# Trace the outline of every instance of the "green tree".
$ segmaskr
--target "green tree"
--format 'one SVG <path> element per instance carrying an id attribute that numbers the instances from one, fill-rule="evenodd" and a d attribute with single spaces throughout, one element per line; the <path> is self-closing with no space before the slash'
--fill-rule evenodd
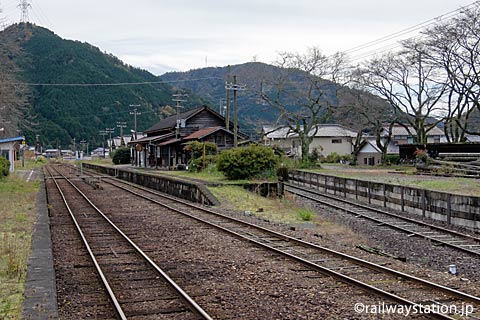
<path id="1" fill-rule="evenodd" d="M 125 147 L 123 147 L 115 150 L 114 154 L 113 152 L 112 160 L 114 164 L 129 164 L 130 162 L 130 149 Z"/>

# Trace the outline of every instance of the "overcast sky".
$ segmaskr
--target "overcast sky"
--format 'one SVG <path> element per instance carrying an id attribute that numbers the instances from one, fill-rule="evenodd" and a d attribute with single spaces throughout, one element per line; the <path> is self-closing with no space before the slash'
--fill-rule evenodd
<path id="1" fill-rule="evenodd" d="M 47 28 L 64 38 L 88 42 L 132 65 L 146 69 L 158 75 L 168 71 L 181 71 L 208 66 L 222 66 L 255 60 L 270 63 L 274 61 L 280 51 L 301 52 L 312 46 L 317 46 L 326 54 L 347 50 L 427 21 L 451 12 L 463 6 L 472 4 L 473 0 L 254 0 L 231 1 L 227 0 L 137 0 L 133 1 L 119 0 L 83 0 L 79 1 L 57 0 L 30 0 L 29 20 Z M 20 11 L 17 7 L 19 0 L 0 0 L 0 7 L 3 11 L 0 15 L 9 24 L 20 20 Z M 370 46 L 362 51 L 355 51 L 351 53 L 353 59 L 357 59 L 370 51 L 382 51 L 381 47 L 394 43 L 399 37 L 374 47 Z M 415 31 L 404 36 L 415 36 Z"/>

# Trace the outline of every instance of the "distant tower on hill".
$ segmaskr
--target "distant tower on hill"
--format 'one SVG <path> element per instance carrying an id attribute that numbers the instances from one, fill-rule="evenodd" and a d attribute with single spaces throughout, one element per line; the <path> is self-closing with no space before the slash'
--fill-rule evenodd
<path id="1" fill-rule="evenodd" d="M 32 0 L 19 0 L 19 5 L 16 7 L 20 8 L 21 12 L 21 18 L 20 22 L 26 23 L 29 19 L 28 11 L 31 6 L 30 1 Z"/>

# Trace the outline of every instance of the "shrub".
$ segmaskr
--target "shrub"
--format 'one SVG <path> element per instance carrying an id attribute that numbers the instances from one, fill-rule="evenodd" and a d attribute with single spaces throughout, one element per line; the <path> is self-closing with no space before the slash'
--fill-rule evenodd
<path id="1" fill-rule="evenodd" d="M 200 156 L 200 157 L 193 159 L 190 160 L 188 170 L 192 172 L 200 172 L 203 168 L 203 156 Z M 211 164 L 215 164 L 217 161 L 217 155 L 207 155 L 205 158 L 205 168 L 208 168 Z"/>
<path id="2" fill-rule="evenodd" d="M 217 146 L 215 143 L 211 142 L 206 142 L 192 141 L 185 144 L 184 150 L 189 153 L 190 153 L 191 157 L 191 158 L 195 159 L 203 156 L 203 151 L 205 146 L 205 154 L 208 155 L 215 155 L 217 152 Z"/>
<path id="3" fill-rule="evenodd" d="M 114 164 L 129 164 L 131 160 L 130 159 L 130 149 L 126 147 L 122 147 L 115 150 L 112 157 L 112 160 Z"/>
<path id="4" fill-rule="evenodd" d="M 271 148 L 258 145 L 251 145 L 247 147 L 233 148 L 221 153 L 218 158 L 217 165 L 218 170 L 224 174 L 229 180 L 245 179 L 253 177 L 267 171 L 275 168 L 278 159 Z"/>
<path id="5" fill-rule="evenodd" d="M 313 213 L 308 209 L 303 208 L 298 210 L 298 215 L 302 221 L 311 221 L 313 217 Z"/>
<path id="6" fill-rule="evenodd" d="M 320 154 L 320 150 L 319 152 L 318 148 L 314 148 L 310 154 L 308 155 L 308 159 L 310 163 L 315 164 L 316 164 L 318 160 L 319 160 L 321 155 Z"/>
<path id="7" fill-rule="evenodd" d="M 0 178 L 9 175 L 10 161 L 9 161 L 4 157 L 0 156 Z"/>
<path id="8" fill-rule="evenodd" d="M 386 164 L 389 165 L 394 165 L 398 164 L 400 160 L 400 156 L 397 154 L 391 154 L 386 156 Z"/>
<path id="9" fill-rule="evenodd" d="M 321 157 L 320 162 L 325 163 L 342 163 L 351 162 L 352 158 L 351 155 L 340 155 L 334 152 L 325 157 Z"/>
<path id="10" fill-rule="evenodd" d="M 35 163 L 46 164 L 47 162 L 46 158 L 43 156 L 38 156 L 35 161 Z"/>

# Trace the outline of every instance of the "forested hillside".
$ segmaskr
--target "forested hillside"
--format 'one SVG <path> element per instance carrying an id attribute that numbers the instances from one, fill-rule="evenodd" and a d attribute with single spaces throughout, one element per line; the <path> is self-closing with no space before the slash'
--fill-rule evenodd
<path id="1" fill-rule="evenodd" d="M 220 99 L 225 100 L 225 84 L 229 71 L 231 76 L 230 81 L 233 81 L 233 75 L 237 75 L 237 83 L 246 85 L 245 91 L 238 91 L 238 112 L 241 123 L 253 129 L 258 130 L 262 124 L 273 123 L 277 121 L 279 115 L 279 111 L 261 99 L 261 92 L 268 93 L 274 92 L 282 79 L 292 87 L 284 89 L 284 91 L 301 93 L 299 87 L 309 87 L 305 82 L 306 77 L 301 76 L 299 72 L 284 69 L 268 64 L 256 62 L 252 62 L 228 67 L 213 67 L 193 70 L 186 72 L 173 72 L 164 74 L 159 78 L 168 81 L 180 81 L 181 86 L 207 99 L 219 110 Z M 371 114 L 382 118 L 386 111 L 386 103 L 378 97 L 346 88 L 339 90 L 337 98 L 334 84 L 324 80 L 325 92 L 324 99 L 332 103 L 332 116 L 326 117 L 325 122 L 342 124 L 358 130 L 363 124 L 356 109 L 359 99 L 357 95 L 361 94 L 363 99 L 369 101 L 367 108 L 371 108 Z M 295 108 L 294 102 L 291 102 L 291 108 Z M 293 88 L 292 84 L 298 86 Z"/>
<path id="2" fill-rule="evenodd" d="M 28 93 L 18 91 L 18 95 L 27 96 L 28 100 L 25 107 L 20 111 L 22 119 L 18 119 L 19 125 L 28 142 L 32 144 L 36 133 L 44 146 L 69 146 L 74 137 L 77 141 L 86 140 L 93 146 L 100 144 L 99 130 L 116 127 L 116 121 L 127 121 L 127 132 L 133 128 L 133 118 L 130 114 L 130 104 L 138 104 L 141 113 L 138 117 L 138 130 L 146 129 L 158 120 L 164 107 L 172 104 L 171 100 L 173 92 L 170 86 L 162 83 L 130 85 L 122 85 L 122 83 L 158 82 L 158 78 L 146 71 L 128 66 L 114 56 L 102 52 L 97 48 L 87 43 L 62 39 L 49 30 L 29 24 L 16 24 L 0 32 L 1 58 L 15 67 L 15 72 L 10 72 L 10 82 L 14 76 L 16 82 L 30 83 L 22 88 L 27 89 Z M 186 107 L 192 107 L 203 102 L 191 96 Z"/>

